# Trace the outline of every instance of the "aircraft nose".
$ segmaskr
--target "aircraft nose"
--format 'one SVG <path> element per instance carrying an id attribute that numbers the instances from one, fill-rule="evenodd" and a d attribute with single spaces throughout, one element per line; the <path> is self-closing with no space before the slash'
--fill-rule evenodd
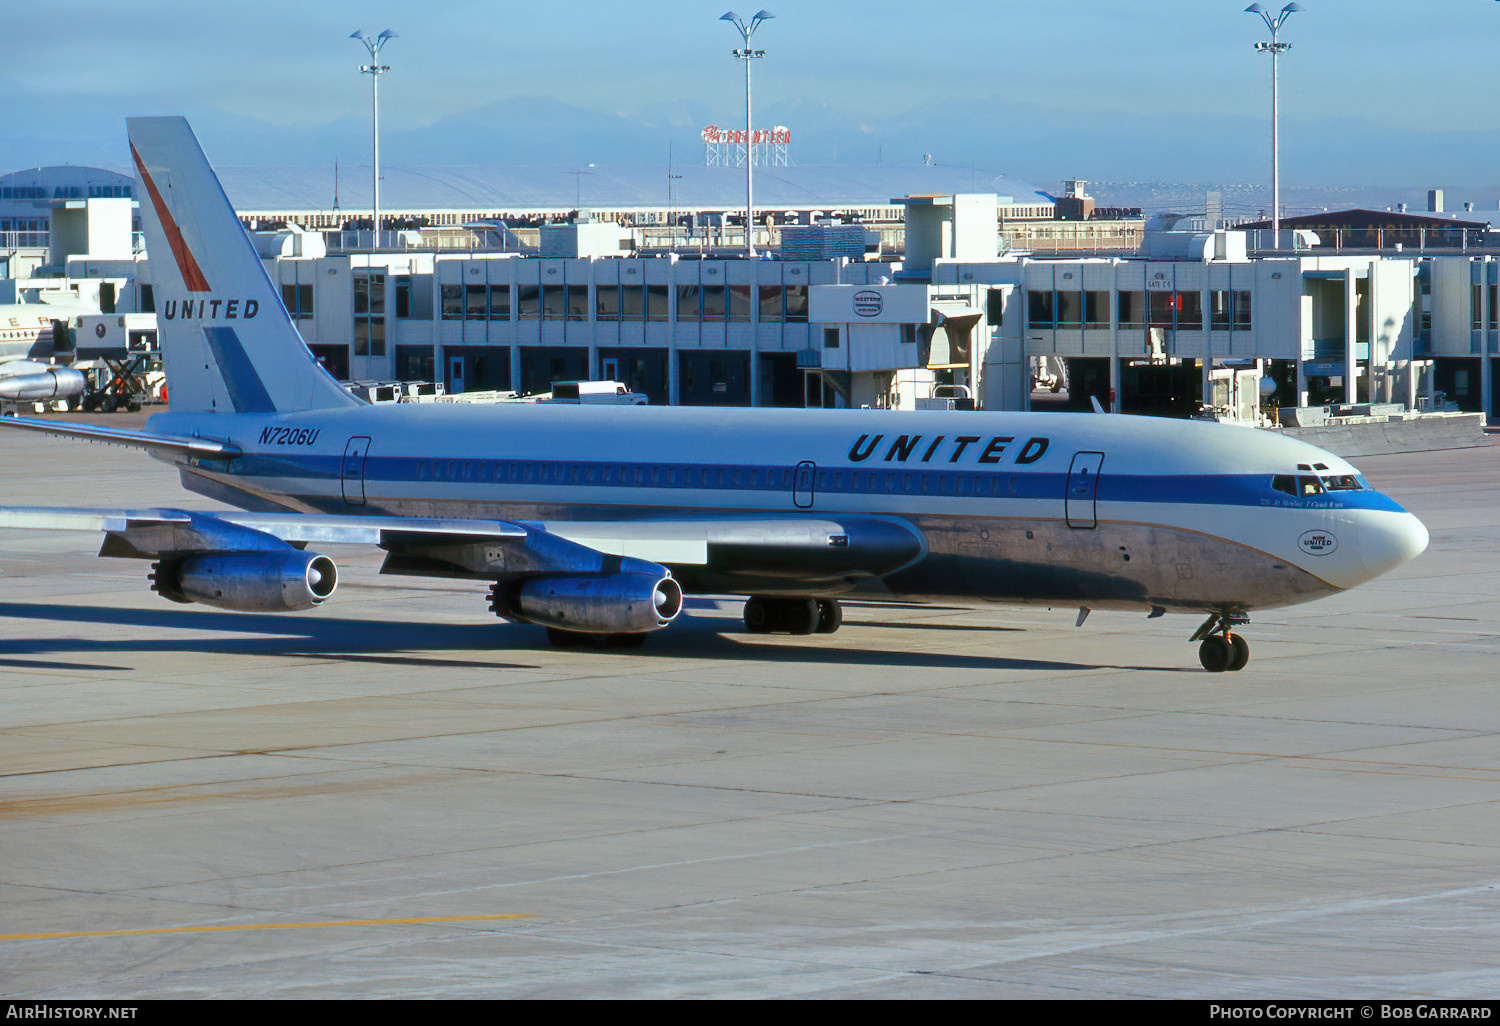
<path id="1" fill-rule="evenodd" d="M 1358 534 L 1358 549 L 1361 561 L 1371 577 L 1387 572 L 1413 559 L 1425 550 L 1429 541 L 1429 533 L 1421 521 L 1405 511 L 1365 517 Z"/>

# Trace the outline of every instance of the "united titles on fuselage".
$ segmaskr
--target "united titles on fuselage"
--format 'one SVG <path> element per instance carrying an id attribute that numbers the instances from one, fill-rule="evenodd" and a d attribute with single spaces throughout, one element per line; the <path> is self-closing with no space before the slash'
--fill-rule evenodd
<path id="1" fill-rule="evenodd" d="M 967 450 L 971 452 L 977 463 L 998 464 L 1016 441 L 1013 436 L 990 436 L 986 442 L 984 436 L 935 436 L 923 446 L 924 435 L 901 435 L 894 438 L 884 450 L 883 462 L 906 462 L 920 451 L 918 462 L 927 463 L 946 452 L 948 463 L 957 463 Z M 886 436 L 882 434 L 862 434 L 851 446 L 848 456 L 851 463 L 862 462 L 875 455 Z M 1047 437 L 1030 437 L 1016 450 L 1013 462 L 1022 465 L 1033 463 L 1042 458 L 1050 443 Z"/>

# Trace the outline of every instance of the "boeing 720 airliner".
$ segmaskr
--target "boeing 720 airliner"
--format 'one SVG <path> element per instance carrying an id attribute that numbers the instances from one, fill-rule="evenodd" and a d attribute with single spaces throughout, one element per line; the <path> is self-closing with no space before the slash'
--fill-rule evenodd
<path id="1" fill-rule="evenodd" d="M 137 447 L 178 466 L 184 486 L 248 512 L 213 514 L 172 509 L 0 511 L 0 526 L 103 530 L 101 555 L 152 559 L 151 587 L 168 599 L 236 610 L 301 610 L 333 595 L 339 568 L 310 544 L 365 541 L 385 550 L 383 572 L 487 581 L 490 609 L 502 618 L 545 625 L 554 643 L 634 645 L 678 616 L 685 592 L 748 595 L 744 616 L 749 631 L 805 634 L 837 630 L 842 597 L 1053 607 L 1198 613 L 1201 663 L 1210 671 L 1239 670 L 1249 646 L 1234 630 L 1256 610 L 1310 600 L 1359 585 L 1416 557 L 1428 544 L 1425 527 L 1339 457 L 1275 433 L 1206 423 L 1113 415 L 599 407 L 370 405 L 353 398 L 317 364 L 297 332 L 185 120 L 143 117 L 128 122 L 153 273 L 171 404 L 141 432 L 13 419 L 10 425 Z"/>

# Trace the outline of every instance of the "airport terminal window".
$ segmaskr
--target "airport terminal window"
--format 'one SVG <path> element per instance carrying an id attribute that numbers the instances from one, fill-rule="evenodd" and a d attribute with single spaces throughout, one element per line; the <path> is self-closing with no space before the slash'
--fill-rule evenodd
<path id="1" fill-rule="evenodd" d="M 385 275 L 381 273 L 356 273 L 353 280 L 354 306 L 354 313 L 381 316 L 385 315 Z"/>
<path id="2" fill-rule="evenodd" d="M 1083 320 L 1083 293 L 1075 291 L 1058 291 L 1056 295 L 1057 307 L 1057 327 L 1062 328 L 1077 328 L 1082 326 Z"/>
<path id="3" fill-rule="evenodd" d="M 620 289 L 618 285 L 597 285 L 595 290 L 596 300 L 596 321 L 618 321 L 620 317 L 621 304 Z"/>
<path id="4" fill-rule="evenodd" d="M 722 321 L 726 319 L 726 287 L 721 285 L 706 285 L 700 287 L 702 298 L 702 319 L 707 320 L 715 320 Z"/>
<path id="5" fill-rule="evenodd" d="M 565 295 L 566 319 L 574 321 L 587 321 L 589 316 L 588 287 L 584 285 L 564 285 Z"/>
<path id="6" fill-rule="evenodd" d="M 808 319 L 808 285 L 790 285 L 785 288 L 786 300 L 786 322 L 806 323 Z"/>
<path id="7" fill-rule="evenodd" d="M 1109 293 L 1105 291 L 1091 291 L 1083 292 L 1084 300 L 1084 326 L 1088 328 L 1107 328 L 1109 324 Z"/>
<path id="8" fill-rule="evenodd" d="M 1148 295 L 1148 302 L 1149 324 L 1154 327 L 1170 327 L 1174 324 L 1175 310 L 1175 293 L 1161 290 L 1153 290 Z"/>
<path id="9" fill-rule="evenodd" d="M 1119 328 L 1144 328 L 1146 323 L 1146 310 L 1145 293 L 1141 291 L 1122 291 L 1117 294 L 1117 309 Z"/>
<path id="10" fill-rule="evenodd" d="M 1212 290 L 1210 294 L 1210 329 L 1215 330 L 1229 330 L 1231 326 L 1230 294 L 1224 290 Z"/>
<path id="11" fill-rule="evenodd" d="M 1155 327 L 1173 328 L 1179 330 L 1202 330 L 1202 306 L 1200 293 L 1194 292 L 1173 292 L 1157 290 L 1149 293 L 1149 308 L 1150 326 Z"/>
<path id="12" fill-rule="evenodd" d="M 457 284 L 443 284 L 441 288 L 441 317 L 445 320 L 458 320 L 464 318 L 465 300 L 464 286 Z"/>
<path id="13" fill-rule="evenodd" d="M 466 320 L 484 320 L 488 318 L 488 287 L 484 285 L 467 285 L 466 290 Z"/>
<path id="14" fill-rule="evenodd" d="M 639 321 L 644 320 L 645 286 L 620 286 L 620 309 L 622 319 L 629 321 Z"/>
<path id="15" fill-rule="evenodd" d="M 760 285 L 759 290 L 759 305 L 758 318 L 760 322 L 781 322 L 783 318 L 784 291 L 781 286 L 774 286 Z"/>
<path id="16" fill-rule="evenodd" d="M 396 275 L 395 288 L 396 318 L 404 319 L 432 320 L 432 298 L 430 288 L 430 280 L 424 276 L 422 283 L 418 284 L 412 275 Z"/>
<path id="17" fill-rule="evenodd" d="M 541 290 L 541 319 L 558 320 L 566 319 L 568 311 L 566 289 L 565 285 L 542 285 Z"/>
<path id="18" fill-rule="evenodd" d="M 384 317 L 356 317 L 354 327 L 354 355 L 361 357 L 384 357 L 386 353 L 385 322 Z"/>
<path id="19" fill-rule="evenodd" d="M 537 285 L 519 285 L 517 289 L 519 320 L 538 320 L 541 315 L 541 287 Z"/>
<path id="20" fill-rule="evenodd" d="M 510 286 L 507 284 L 489 285 L 489 318 L 493 320 L 509 320 L 511 312 L 510 295 Z"/>
<path id="21" fill-rule="evenodd" d="M 701 295 L 699 286 L 693 285 L 677 285 L 677 320 L 682 321 L 700 320 L 701 316 Z"/>
<path id="22" fill-rule="evenodd" d="M 646 285 L 647 313 L 648 320 L 662 322 L 668 320 L 669 314 L 669 286 L 663 285 Z"/>
<path id="23" fill-rule="evenodd" d="M 1178 330 L 1201 330 L 1203 325 L 1201 292 L 1177 292 L 1175 301 L 1177 313 L 1176 326 Z"/>
<path id="24" fill-rule="evenodd" d="M 290 316 L 295 319 L 302 318 L 309 318 L 313 316 L 313 286 L 309 284 L 282 284 L 282 296 L 284 304 Z"/>
<path id="25" fill-rule="evenodd" d="M 999 288 L 988 288 L 986 296 L 986 319 L 992 328 L 1001 326 L 1003 319 L 1003 310 L 1005 294 L 1004 290 Z"/>
<path id="26" fill-rule="evenodd" d="M 726 287 L 728 303 L 728 319 L 734 321 L 749 321 L 751 317 L 751 285 L 731 285 Z"/>
<path id="27" fill-rule="evenodd" d="M 1056 326 L 1056 317 L 1054 311 L 1054 292 L 1040 290 L 1027 292 L 1028 327 L 1035 328 L 1051 328 Z"/>
<path id="28" fill-rule="evenodd" d="M 1250 292 L 1243 290 L 1215 290 L 1210 292 L 1210 326 L 1212 330 L 1247 330 L 1251 327 L 1250 316 Z"/>

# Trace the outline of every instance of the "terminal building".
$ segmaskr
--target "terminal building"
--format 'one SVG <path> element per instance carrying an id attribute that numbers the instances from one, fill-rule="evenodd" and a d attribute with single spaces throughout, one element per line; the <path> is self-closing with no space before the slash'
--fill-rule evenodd
<path id="1" fill-rule="evenodd" d="M 1201 404 L 1257 405 L 1302 406 L 1373 401 L 1418 408 L 1439 398 L 1494 415 L 1500 356 L 1500 250 L 1485 223 L 1451 218 L 1422 223 L 1361 210 L 1306 228 L 1287 220 L 1278 240 L 1259 230 L 1153 231 L 1072 252 L 1016 245 L 1015 225 L 1089 224 L 1080 182 L 1054 200 L 1022 185 L 1005 194 L 954 189 L 873 197 L 845 190 L 777 206 L 770 186 L 756 220 L 761 259 L 743 258 L 743 221 L 735 231 L 731 188 L 718 204 L 673 197 L 674 208 L 642 202 L 597 205 L 593 217 L 545 197 L 514 204 L 392 205 L 397 221 L 379 240 L 293 203 L 242 209 L 267 270 L 311 347 L 337 377 L 358 381 L 430 380 L 454 392 L 499 389 L 540 392 L 557 379 L 607 378 L 621 381 L 660 404 L 914 408 L 942 386 L 988 409 L 1028 409 L 1039 367 L 1065 370 L 1069 406 L 1188 416 Z M 110 340 L 129 316 L 161 316 L 125 194 L 87 189 L 129 189 L 129 178 L 11 186 L 34 190 L 18 200 L 47 223 L 45 238 L 8 238 L 0 304 L 67 296 L 96 302 Z M 602 185 L 569 179 L 565 192 Z"/>

